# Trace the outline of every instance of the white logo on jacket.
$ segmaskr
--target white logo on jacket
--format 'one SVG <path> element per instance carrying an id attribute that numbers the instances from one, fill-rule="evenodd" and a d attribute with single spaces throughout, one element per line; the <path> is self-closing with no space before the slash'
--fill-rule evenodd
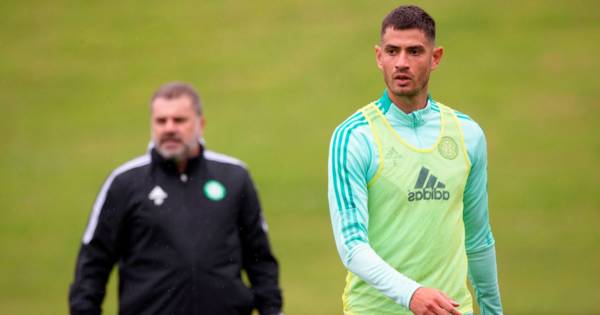
<path id="1" fill-rule="evenodd" d="M 152 190 L 148 196 L 149 199 L 154 201 L 154 204 L 158 206 L 161 205 L 168 196 L 166 192 L 160 187 L 159 186 L 155 186 Z"/>

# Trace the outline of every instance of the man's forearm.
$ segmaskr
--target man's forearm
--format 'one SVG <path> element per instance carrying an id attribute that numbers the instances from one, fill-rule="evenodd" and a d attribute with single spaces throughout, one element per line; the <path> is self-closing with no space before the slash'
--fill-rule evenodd
<path id="1" fill-rule="evenodd" d="M 356 246 L 351 258 L 346 264 L 347 268 L 372 286 L 399 304 L 408 308 L 410 303 L 411 298 L 414 293 L 420 286 L 420 284 L 402 274 L 389 265 L 375 253 L 369 245 L 365 244 L 361 244 Z"/>
<path id="2" fill-rule="evenodd" d="M 496 262 L 495 247 L 493 245 L 484 249 L 467 253 L 469 264 L 469 274 L 476 296 L 482 314 L 499 315 L 503 313 L 502 308 L 499 289 Z"/>

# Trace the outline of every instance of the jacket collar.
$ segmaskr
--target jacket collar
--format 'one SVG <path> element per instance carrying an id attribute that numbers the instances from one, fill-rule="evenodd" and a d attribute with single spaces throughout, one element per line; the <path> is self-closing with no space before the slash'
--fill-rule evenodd
<path id="1" fill-rule="evenodd" d="M 154 146 L 149 149 L 151 155 L 152 163 L 169 173 L 174 173 L 178 174 L 177 165 L 173 159 L 166 159 L 160 155 Z M 186 169 L 183 173 L 191 173 L 201 165 L 204 159 L 204 155 L 205 149 L 203 145 L 200 145 L 199 155 L 189 158 L 187 162 Z"/>
<path id="2" fill-rule="evenodd" d="M 414 128 L 419 127 L 425 124 L 426 120 L 430 118 L 433 113 L 433 108 L 436 107 L 435 102 L 429 94 L 426 106 L 423 108 L 407 114 L 396 106 L 392 101 L 388 94 L 387 89 L 378 101 L 383 112 L 387 118 L 401 125 Z"/>

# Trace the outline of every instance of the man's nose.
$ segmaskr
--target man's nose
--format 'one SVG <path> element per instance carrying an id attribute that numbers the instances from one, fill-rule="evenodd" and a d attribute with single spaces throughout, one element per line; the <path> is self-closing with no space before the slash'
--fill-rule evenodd
<path id="1" fill-rule="evenodd" d="M 174 131 L 176 126 L 175 122 L 172 120 L 167 120 L 165 123 L 164 127 L 165 131 Z"/>
<path id="2" fill-rule="evenodd" d="M 395 68 L 399 70 L 404 70 L 409 68 L 408 57 L 406 53 L 404 52 L 402 52 L 398 54 L 396 59 L 395 62 Z"/>

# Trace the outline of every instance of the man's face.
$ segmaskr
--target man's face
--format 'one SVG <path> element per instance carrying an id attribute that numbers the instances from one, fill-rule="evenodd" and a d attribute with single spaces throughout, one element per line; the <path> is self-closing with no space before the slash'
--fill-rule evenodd
<path id="1" fill-rule="evenodd" d="M 381 39 L 381 45 L 376 47 L 376 57 L 378 66 L 383 72 L 385 81 L 388 88 L 389 92 L 398 97 L 413 97 L 427 92 L 427 88 L 430 72 L 438 66 L 443 52 L 442 48 L 435 48 L 433 43 L 428 39 L 423 31 L 416 29 L 396 30 L 390 27 L 385 32 Z"/>
<path id="2" fill-rule="evenodd" d="M 197 152 L 199 139 L 202 137 L 204 124 L 204 117 L 199 117 L 195 111 L 190 98 L 186 96 L 182 96 L 174 99 L 159 98 L 155 99 L 152 104 L 152 113 L 151 117 L 152 133 L 152 138 L 157 150 L 162 157 L 168 159 L 182 160 L 190 157 Z"/>

